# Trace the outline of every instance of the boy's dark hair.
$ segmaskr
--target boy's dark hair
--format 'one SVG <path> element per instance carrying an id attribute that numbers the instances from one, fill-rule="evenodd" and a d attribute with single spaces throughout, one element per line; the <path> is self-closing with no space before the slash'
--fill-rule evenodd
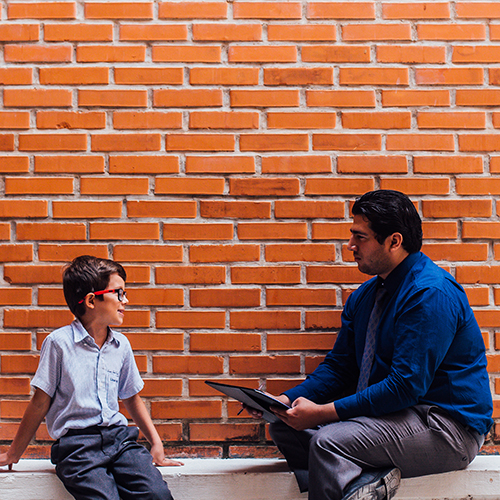
<path id="1" fill-rule="evenodd" d="M 409 198 L 405 194 L 398 191 L 390 190 L 377 190 L 366 193 L 357 199 L 352 208 L 353 215 L 361 215 L 369 221 L 370 228 L 374 231 L 377 241 L 382 244 L 388 236 L 398 231 L 403 237 L 402 247 L 411 254 L 419 251 L 422 245 L 422 228 L 420 216 Z"/>
<path id="2" fill-rule="evenodd" d="M 111 275 L 116 273 L 126 282 L 126 273 L 123 267 L 118 263 L 112 260 L 99 258 L 87 255 L 83 255 L 76 258 L 68 265 L 63 269 L 63 289 L 66 302 L 70 310 L 77 318 L 81 318 L 85 313 L 85 304 L 80 302 L 89 293 L 107 289 Z M 103 301 L 103 296 L 95 296 Z"/>

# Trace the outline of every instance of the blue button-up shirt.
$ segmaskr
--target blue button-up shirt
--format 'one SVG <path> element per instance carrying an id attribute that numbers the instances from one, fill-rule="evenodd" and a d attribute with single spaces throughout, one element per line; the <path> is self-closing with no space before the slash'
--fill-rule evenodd
<path id="1" fill-rule="evenodd" d="M 57 439 L 63 435 L 70 429 L 81 429 L 93 426 L 127 425 L 127 419 L 119 412 L 118 399 L 126 399 L 136 394 L 142 389 L 144 384 L 138 371 L 129 341 L 123 334 L 110 330 L 106 341 L 100 349 L 78 319 L 74 322 L 51 333 L 43 342 L 38 369 L 31 383 L 35 388 L 39 388 L 53 399 L 46 417 L 48 431 L 52 438 Z"/>
<path id="2" fill-rule="evenodd" d="M 484 342 L 464 291 L 451 275 L 437 266 L 427 257 L 419 252 L 408 256 L 387 278 L 383 284 L 389 295 L 378 327 L 376 349 L 368 388 L 356 394 L 345 395 L 346 391 L 356 387 L 364 347 L 367 326 L 377 287 L 382 284 L 378 276 L 364 283 L 347 300 L 342 316 L 342 326 L 334 346 L 321 365 L 301 384 L 285 393 L 292 401 L 301 396 L 318 403 L 334 401 L 340 420 L 361 416 L 380 416 L 418 404 L 436 405 L 446 410 L 458 421 L 473 428 L 481 434 L 487 433 L 492 424 L 492 400 L 487 372 Z"/>

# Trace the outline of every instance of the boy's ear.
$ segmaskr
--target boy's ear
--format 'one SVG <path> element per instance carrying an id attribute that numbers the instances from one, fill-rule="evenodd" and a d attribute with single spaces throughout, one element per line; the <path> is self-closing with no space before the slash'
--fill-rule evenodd
<path id="1" fill-rule="evenodd" d="M 89 293 L 85 298 L 85 300 L 84 302 L 87 308 L 92 309 L 94 309 L 95 305 L 95 296 L 93 293 Z"/>

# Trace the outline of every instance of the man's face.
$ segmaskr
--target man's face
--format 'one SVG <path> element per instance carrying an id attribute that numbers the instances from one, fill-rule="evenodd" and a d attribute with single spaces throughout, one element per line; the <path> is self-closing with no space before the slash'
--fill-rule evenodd
<path id="1" fill-rule="evenodd" d="M 370 275 L 378 275 L 385 279 L 395 266 L 391 256 L 390 248 L 391 244 L 391 236 L 387 237 L 385 241 L 381 244 L 377 241 L 375 234 L 369 226 L 369 221 L 361 215 L 354 215 L 353 219 L 353 223 L 350 230 L 351 234 L 348 245 L 348 249 L 353 252 L 354 258 L 358 265 L 358 269 L 363 273 Z"/>

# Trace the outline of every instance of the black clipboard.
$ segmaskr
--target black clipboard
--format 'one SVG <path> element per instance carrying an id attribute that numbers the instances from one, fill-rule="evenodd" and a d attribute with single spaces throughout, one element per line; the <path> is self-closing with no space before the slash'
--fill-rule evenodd
<path id="1" fill-rule="evenodd" d="M 211 381 L 205 381 L 206 384 L 228 396 L 241 402 L 250 407 L 263 412 L 263 418 L 269 422 L 276 422 L 280 421 L 279 417 L 270 411 L 270 407 L 274 406 L 282 408 L 287 411 L 291 407 L 275 398 L 266 394 L 258 389 L 253 389 L 245 387 L 232 385 Z"/>

